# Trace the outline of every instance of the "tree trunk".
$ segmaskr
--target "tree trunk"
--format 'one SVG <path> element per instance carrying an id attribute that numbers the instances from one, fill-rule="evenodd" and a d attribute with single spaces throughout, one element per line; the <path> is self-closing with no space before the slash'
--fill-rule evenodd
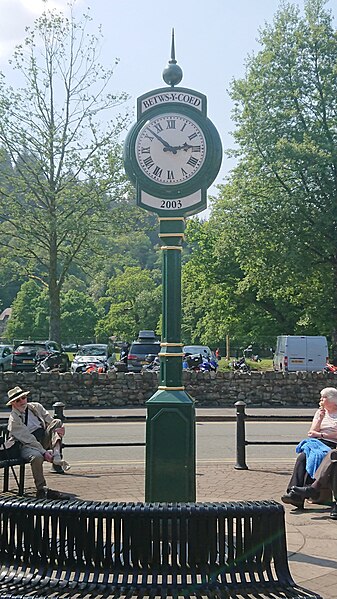
<path id="1" fill-rule="evenodd" d="M 49 252 L 49 283 L 48 287 L 49 291 L 49 338 L 61 344 L 61 330 L 60 321 L 61 317 L 60 306 L 60 288 L 58 283 L 57 260 L 57 238 L 56 225 L 54 219 L 51 219 L 50 241 Z"/>
<path id="2" fill-rule="evenodd" d="M 334 288 L 333 292 L 334 298 L 332 312 L 333 319 L 332 317 L 333 327 L 331 333 L 331 360 L 333 365 L 337 366 L 337 257 L 335 257 L 334 262 L 333 270 L 334 274 L 333 282 Z"/>

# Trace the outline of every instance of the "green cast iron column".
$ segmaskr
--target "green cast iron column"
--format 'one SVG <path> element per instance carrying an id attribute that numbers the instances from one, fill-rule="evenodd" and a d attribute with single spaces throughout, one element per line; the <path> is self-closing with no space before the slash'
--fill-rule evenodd
<path id="1" fill-rule="evenodd" d="M 160 231 L 159 235 L 162 245 L 163 291 L 162 314 L 162 336 L 160 358 L 160 383 L 157 392 L 147 401 L 146 444 L 146 465 L 145 498 L 146 502 L 163 501 L 167 502 L 182 501 L 187 502 L 196 500 L 195 479 L 195 412 L 194 401 L 185 391 L 182 381 L 181 307 L 181 259 L 182 243 L 184 238 L 185 220 L 182 216 L 170 218 L 160 218 Z"/>

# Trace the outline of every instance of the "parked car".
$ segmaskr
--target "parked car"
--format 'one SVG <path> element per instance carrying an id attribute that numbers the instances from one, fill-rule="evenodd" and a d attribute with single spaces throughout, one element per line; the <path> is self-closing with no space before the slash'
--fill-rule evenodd
<path id="1" fill-rule="evenodd" d="M 160 342 L 156 338 L 154 332 L 146 330 L 147 331 L 140 331 L 138 335 L 138 339 L 132 343 L 128 355 L 127 362 L 128 372 L 141 372 L 143 366 L 149 363 L 146 359 L 147 355 L 157 356 L 160 350 Z"/>
<path id="2" fill-rule="evenodd" d="M 70 363 L 68 355 L 62 351 L 61 347 L 57 342 L 49 340 L 45 341 L 36 341 L 26 340 L 20 342 L 18 346 L 14 349 L 12 356 L 11 368 L 14 372 L 27 371 L 33 372 L 39 362 L 52 354 L 59 357 L 55 362 L 55 367 L 59 367 L 60 371 L 66 372 L 69 369 Z"/>
<path id="3" fill-rule="evenodd" d="M 81 347 L 76 355 L 75 355 L 71 365 L 71 372 L 80 372 L 84 371 L 89 364 L 94 363 L 96 364 L 101 363 L 107 368 L 113 365 L 116 360 L 116 356 L 111 347 L 106 344 L 86 344 Z"/>
<path id="4" fill-rule="evenodd" d="M 12 357 L 13 349 L 11 346 L 7 345 L 0 345 L 0 371 L 2 372 L 6 370 L 11 370 Z"/>
<path id="5" fill-rule="evenodd" d="M 187 345 L 183 346 L 183 352 L 186 356 L 186 354 L 190 355 L 201 354 L 202 357 L 211 359 L 210 358 L 212 357 L 212 353 L 211 349 L 207 346 L 197 345 Z"/>

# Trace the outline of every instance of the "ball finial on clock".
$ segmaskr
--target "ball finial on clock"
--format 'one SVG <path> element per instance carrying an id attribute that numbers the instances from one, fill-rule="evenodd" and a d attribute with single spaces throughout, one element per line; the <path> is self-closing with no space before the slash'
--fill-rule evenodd
<path id="1" fill-rule="evenodd" d="M 163 79 L 167 85 L 174 86 L 180 83 L 183 77 L 183 73 L 175 58 L 175 50 L 174 33 L 174 29 L 172 29 L 171 53 L 171 58 L 168 63 L 168 66 L 164 69 L 163 74 Z"/>

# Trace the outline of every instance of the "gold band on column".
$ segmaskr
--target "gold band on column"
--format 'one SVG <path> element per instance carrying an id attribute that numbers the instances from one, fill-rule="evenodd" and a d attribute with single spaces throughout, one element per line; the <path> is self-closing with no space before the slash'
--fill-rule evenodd
<path id="1" fill-rule="evenodd" d="M 185 389 L 185 387 L 183 386 L 176 387 L 162 386 L 158 386 L 158 390 L 163 390 L 180 391 L 184 391 Z"/>
<path id="2" fill-rule="evenodd" d="M 160 249 L 163 250 L 178 250 L 182 251 L 182 247 L 180 246 L 161 246 Z"/>

